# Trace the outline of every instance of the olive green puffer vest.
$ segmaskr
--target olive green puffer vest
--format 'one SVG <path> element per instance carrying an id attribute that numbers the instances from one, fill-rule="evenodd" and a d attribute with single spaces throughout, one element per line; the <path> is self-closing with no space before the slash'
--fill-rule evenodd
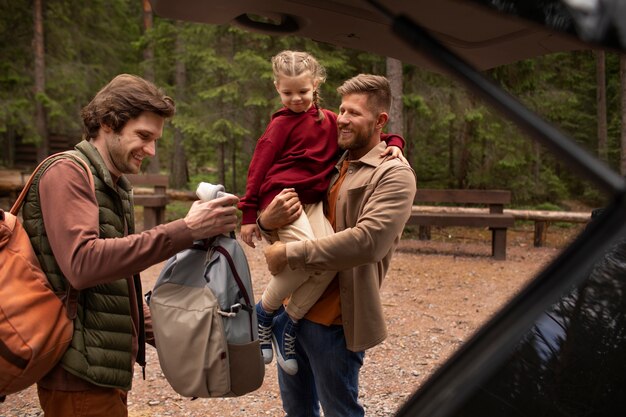
<path id="1" fill-rule="evenodd" d="M 130 294 L 126 277 L 121 276 L 119 280 L 82 290 L 79 294 L 77 314 L 74 320 L 74 333 L 71 344 L 61 361 L 65 370 L 96 385 L 130 390 L 132 381 L 132 335 L 133 331 L 130 296 L 137 297 L 138 306 L 142 305 L 140 280 L 138 276 L 134 276 L 136 294 Z M 97 149 L 87 141 L 81 141 L 73 153 L 84 160 L 90 168 L 94 178 L 95 193 L 99 208 L 99 238 L 115 238 L 134 233 L 134 221 L 131 185 L 125 177 L 121 177 L 116 186 Z M 55 292 L 62 294 L 66 293 L 67 282 L 54 258 L 46 233 L 40 207 L 38 184 L 41 175 L 50 164 L 45 165 L 35 177 L 23 208 L 24 225 L 40 262 Z M 145 365 L 144 327 L 142 309 L 139 308 L 140 318 L 138 364 Z M 58 158 L 72 158 L 62 155 Z M 51 163 L 58 159 L 53 157 Z"/>

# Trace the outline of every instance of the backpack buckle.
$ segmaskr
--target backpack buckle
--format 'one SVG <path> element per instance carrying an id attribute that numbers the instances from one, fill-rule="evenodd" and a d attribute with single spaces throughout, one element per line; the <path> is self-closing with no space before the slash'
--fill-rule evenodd
<path id="1" fill-rule="evenodd" d="M 223 316 L 228 317 L 235 317 L 243 308 L 242 304 L 241 303 L 237 303 L 233 305 L 231 305 L 229 309 L 225 311 L 223 310 L 219 310 L 218 313 Z"/>

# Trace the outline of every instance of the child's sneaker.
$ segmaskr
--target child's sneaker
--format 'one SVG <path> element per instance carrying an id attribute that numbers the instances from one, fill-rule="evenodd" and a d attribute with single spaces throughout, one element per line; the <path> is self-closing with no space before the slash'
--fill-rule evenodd
<path id="1" fill-rule="evenodd" d="M 265 364 L 270 364 L 273 358 L 272 339 L 272 326 L 274 313 L 267 313 L 262 307 L 260 300 L 256 305 L 256 309 L 258 325 L 258 333 L 261 351 Z"/>
<path id="2" fill-rule="evenodd" d="M 295 346 L 297 325 L 285 312 L 275 317 L 272 333 L 272 340 L 276 351 L 278 364 L 287 374 L 294 375 L 297 373 L 298 369 L 295 350 Z"/>

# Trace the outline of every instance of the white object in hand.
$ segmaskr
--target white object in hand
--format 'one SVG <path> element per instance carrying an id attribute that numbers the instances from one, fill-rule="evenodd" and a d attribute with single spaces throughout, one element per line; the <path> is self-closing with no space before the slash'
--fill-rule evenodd
<path id="1" fill-rule="evenodd" d="M 200 182 L 198 186 L 196 191 L 196 195 L 203 201 L 209 201 L 226 195 L 224 186 L 219 184 L 215 185 L 210 183 L 204 182 Z"/>

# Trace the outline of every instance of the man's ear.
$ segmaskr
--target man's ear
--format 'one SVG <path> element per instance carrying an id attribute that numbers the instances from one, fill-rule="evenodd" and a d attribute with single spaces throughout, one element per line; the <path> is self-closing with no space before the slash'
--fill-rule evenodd
<path id="1" fill-rule="evenodd" d="M 103 123 L 100 126 L 100 127 L 104 133 L 108 133 L 106 134 L 113 132 L 113 129 L 107 125 Z"/>
<path id="2" fill-rule="evenodd" d="M 389 117 L 388 113 L 384 112 L 382 112 L 378 115 L 376 123 L 376 128 L 382 130 L 387 123 L 389 119 Z"/>

